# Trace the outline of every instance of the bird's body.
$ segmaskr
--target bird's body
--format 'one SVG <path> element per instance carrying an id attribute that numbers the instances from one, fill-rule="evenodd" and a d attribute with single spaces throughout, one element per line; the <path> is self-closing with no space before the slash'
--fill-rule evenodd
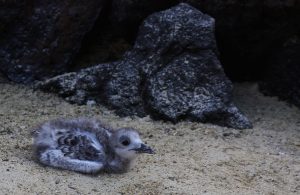
<path id="1" fill-rule="evenodd" d="M 127 128 L 113 130 L 102 125 L 100 121 L 93 119 L 70 119 L 72 120 L 57 119 L 43 124 L 36 129 L 36 135 L 34 143 L 35 151 L 37 158 L 42 164 L 58 168 L 70 170 L 85 173 L 96 173 L 100 171 L 114 172 L 116 173 L 125 172 L 130 168 L 131 162 L 136 158 L 137 154 L 142 152 L 147 153 L 153 153 L 150 147 L 143 144 L 138 134 L 135 130 Z"/>

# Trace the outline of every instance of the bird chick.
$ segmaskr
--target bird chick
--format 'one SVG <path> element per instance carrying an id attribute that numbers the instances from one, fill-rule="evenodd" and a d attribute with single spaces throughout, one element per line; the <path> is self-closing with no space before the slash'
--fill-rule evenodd
<path id="1" fill-rule="evenodd" d="M 101 171 L 120 173 L 128 171 L 134 159 L 141 153 L 145 153 L 154 154 L 154 151 L 148 146 L 143 143 L 137 131 L 131 128 L 124 128 L 113 130 L 104 126 L 100 121 L 93 119 L 70 119 L 68 120 L 59 119 L 47 122 L 38 127 L 35 131 L 36 135 L 34 141 L 35 154 L 39 162 L 45 165 L 84 173 L 97 173 Z"/>

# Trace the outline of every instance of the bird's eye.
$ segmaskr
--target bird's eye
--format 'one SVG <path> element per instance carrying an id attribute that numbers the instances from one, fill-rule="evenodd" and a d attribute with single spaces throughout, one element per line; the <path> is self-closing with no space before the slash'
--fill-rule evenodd
<path id="1" fill-rule="evenodd" d="M 130 142 L 129 140 L 124 140 L 123 142 L 122 140 L 122 145 L 127 146 L 131 143 Z"/>
<path id="2" fill-rule="evenodd" d="M 123 135 L 120 139 L 120 141 L 123 146 L 127 146 L 130 145 L 130 141 L 128 137 L 123 137 Z"/>

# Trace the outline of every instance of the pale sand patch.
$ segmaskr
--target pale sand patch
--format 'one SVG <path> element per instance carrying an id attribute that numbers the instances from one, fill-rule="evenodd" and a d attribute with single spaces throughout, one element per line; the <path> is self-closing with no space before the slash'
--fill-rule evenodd
<path id="1" fill-rule="evenodd" d="M 300 110 L 279 101 L 275 98 L 265 97 L 258 92 L 256 84 L 237 84 L 234 95 L 235 101 L 239 108 L 253 121 L 254 129 L 240 131 L 208 124 L 182 122 L 175 125 L 158 121 L 153 121 L 147 117 L 143 118 L 120 118 L 110 111 L 101 106 L 92 107 L 72 105 L 53 95 L 31 90 L 29 87 L 0 83 L 0 188 L 0 194 L 250 194 L 300 194 Z M 92 176 L 40 166 L 33 159 L 31 146 L 32 140 L 30 129 L 43 121 L 60 117 L 65 117 L 69 118 L 78 116 L 95 117 L 114 127 L 130 126 L 140 130 L 145 141 L 156 149 L 157 154 L 140 156 L 134 168 L 126 174 L 101 174 L 97 176 Z"/>

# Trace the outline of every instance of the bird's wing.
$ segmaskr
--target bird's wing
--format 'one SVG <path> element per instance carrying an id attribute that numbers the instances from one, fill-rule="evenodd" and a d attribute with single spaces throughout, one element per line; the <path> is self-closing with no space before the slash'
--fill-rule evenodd
<path id="1" fill-rule="evenodd" d="M 57 141 L 58 145 L 57 149 L 60 149 L 63 153 L 64 155 L 74 159 L 84 160 L 95 161 L 103 161 L 104 156 L 105 154 L 101 145 L 101 144 L 94 134 L 90 133 L 91 132 L 80 131 L 76 131 L 76 133 L 74 132 L 65 133 L 58 137 Z"/>

